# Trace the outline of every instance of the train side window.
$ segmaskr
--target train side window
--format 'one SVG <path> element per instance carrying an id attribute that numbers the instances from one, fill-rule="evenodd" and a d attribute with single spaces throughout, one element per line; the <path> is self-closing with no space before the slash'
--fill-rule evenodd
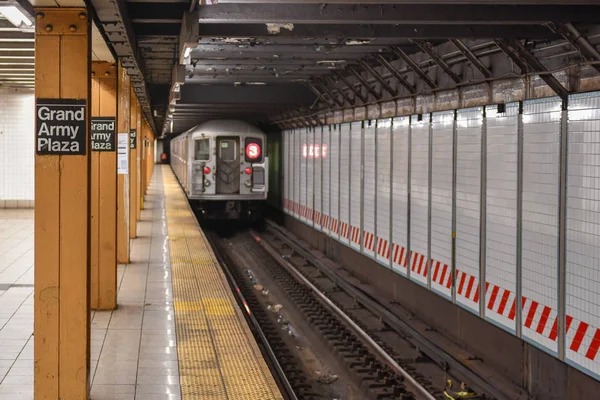
<path id="1" fill-rule="evenodd" d="M 210 139 L 206 138 L 208 139 L 196 139 L 195 142 L 195 160 L 198 161 L 206 161 L 210 159 Z"/>

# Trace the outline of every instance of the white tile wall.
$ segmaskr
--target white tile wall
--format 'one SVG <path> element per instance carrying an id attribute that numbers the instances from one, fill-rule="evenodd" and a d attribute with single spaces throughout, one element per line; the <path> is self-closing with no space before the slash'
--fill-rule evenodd
<path id="1" fill-rule="evenodd" d="M 432 127 L 433 129 L 432 170 L 431 248 L 432 276 L 431 282 L 432 288 L 447 296 L 451 296 L 451 288 L 447 283 L 451 283 L 452 253 L 452 191 L 453 151 L 454 111 L 433 113 Z"/>
<path id="2" fill-rule="evenodd" d="M 331 140 L 331 128 L 328 126 L 324 126 L 322 134 L 322 143 L 323 149 L 327 149 L 324 154 L 323 162 L 322 185 L 323 189 L 322 194 L 322 212 L 323 216 L 322 221 L 322 230 L 325 232 L 329 232 L 329 227 L 328 222 L 331 215 L 331 195 L 330 197 L 331 189 L 331 159 L 329 151 Z"/>
<path id="3" fill-rule="evenodd" d="M 29 208 L 33 206 L 34 194 L 34 158 L 35 154 L 34 145 L 34 92 L 30 90 L 20 90 L 4 88 L 0 90 L 0 207 L 15 208 Z"/>
<path id="4" fill-rule="evenodd" d="M 485 300 L 486 308 L 485 313 L 486 317 L 513 331 L 516 329 L 515 319 L 510 317 L 510 311 L 516 290 L 516 265 L 517 257 L 516 253 L 517 237 L 517 204 L 518 130 L 519 108 L 518 102 L 506 105 L 505 113 L 498 113 L 497 106 L 491 106 L 486 109 L 487 137 L 486 240 L 486 280 L 492 287 L 487 290 Z"/>
<path id="5" fill-rule="evenodd" d="M 332 236 L 339 239 L 339 235 L 337 232 L 337 227 L 339 224 L 339 203 L 340 199 L 339 176 L 340 134 L 339 124 L 332 128 L 331 133 L 330 145 L 328 151 L 328 156 L 331 162 L 330 166 L 331 170 L 330 183 L 330 216 L 332 217 L 333 223 L 331 224 Z"/>
<path id="6" fill-rule="evenodd" d="M 389 254 L 391 253 L 390 234 L 390 198 L 391 172 L 390 168 L 391 164 L 391 139 L 392 119 L 385 119 L 377 121 L 377 133 L 376 137 L 377 145 L 377 172 L 376 181 L 377 199 L 376 234 L 377 240 L 375 244 L 376 259 L 388 267 L 389 265 Z"/>
<path id="7" fill-rule="evenodd" d="M 313 195 L 314 191 L 314 164 L 315 160 L 314 155 L 315 131 L 312 127 L 307 129 L 306 134 L 306 141 L 308 148 L 306 162 L 306 203 L 307 211 L 306 209 L 307 220 L 308 224 L 312 226 L 313 222 L 314 199 Z M 311 153 L 311 148 L 312 150 L 312 156 Z"/>
<path id="8" fill-rule="evenodd" d="M 557 98 L 525 102 L 523 108 L 524 137 L 523 192 L 522 251 L 522 294 L 527 299 L 522 306 L 523 336 L 553 351 L 557 351 L 557 343 L 544 334 L 545 328 L 539 329 L 545 307 L 557 310 L 558 227 L 559 179 L 561 101 Z"/>
<path id="9" fill-rule="evenodd" d="M 428 267 L 428 215 L 429 181 L 429 133 L 430 127 L 429 114 L 425 114 L 422 121 L 417 121 L 417 116 L 413 116 L 411 126 L 411 150 L 412 154 L 411 163 L 411 204 L 410 227 L 410 274 L 411 278 L 424 284 L 428 283 L 426 271 Z"/>
<path id="10" fill-rule="evenodd" d="M 399 273 L 406 275 L 406 267 L 404 262 L 407 258 L 408 210 L 408 186 L 409 134 L 410 130 L 409 121 L 409 117 L 399 117 L 393 119 L 393 152 L 394 152 L 392 181 L 393 189 L 393 201 L 392 205 L 393 211 L 393 223 L 392 240 L 394 244 L 392 250 L 392 268 Z"/>
<path id="11" fill-rule="evenodd" d="M 600 358 L 598 354 L 600 346 L 600 256 L 600 93 L 573 96 L 569 101 L 567 192 L 566 252 L 566 314 L 576 321 L 585 321 L 587 327 L 572 321 L 567 332 L 566 355 L 568 359 L 578 363 L 594 373 L 600 376 Z"/>
<path id="12" fill-rule="evenodd" d="M 289 167 L 290 158 L 289 147 L 289 130 L 282 131 L 283 151 L 283 156 L 282 160 L 283 170 L 283 187 L 284 209 L 284 213 L 289 213 L 289 200 L 290 198 L 288 190 L 291 185 L 289 177 L 290 168 Z"/>
<path id="13" fill-rule="evenodd" d="M 361 141 L 362 133 L 362 126 L 361 122 L 355 122 L 351 124 L 351 142 L 350 146 L 351 160 L 350 175 L 351 185 L 351 194 L 350 199 L 351 203 L 350 207 L 351 211 L 350 219 L 351 229 L 351 246 L 358 250 L 360 249 L 360 238 L 361 222 L 360 218 L 362 205 L 361 200 L 361 159 L 362 145 Z"/>
<path id="14" fill-rule="evenodd" d="M 364 165 L 363 172 L 364 176 L 363 199 L 364 203 L 363 208 L 363 225 L 364 229 L 363 240 L 363 252 L 367 255 L 374 256 L 375 240 L 375 202 L 376 180 L 376 159 L 375 148 L 376 126 L 376 121 L 366 121 L 364 127 L 364 147 L 363 151 L 364 155 Z"/>
<path id="15" fill-rule="evenodd" d="M 478 298 L 480 253 L 479 248 L 480 225 L 481 147 L 483 108 L 478 108 L 459 110 L 457 114 L 457 136 L 456 197 L 456 268 L 459 272 L 456 284 L 457 302 L 475 311 L 479 311 Z"/>
<path id="16" fill-rule="evenodd" d="M 323 127 L 317 127 L 314 134 L 315 140 L 314 138 L 315 146 L 319 147 L 318 156 L 314 161 L 314 166 L 315 170 L 314 177 L 315 181 L 314 186 L 315 190 L 314 195 L 314 210 L 315 208 L 314 228 L 321 231 L 322 209 L 322 165 L 323 161 L 322 157 L 321 148 L 323 131 Z"/>
<path id="17" fill-rule="evenodd" d="M 339 227 L 340 233 L 340 240 L 345 244 L 349 244 L 349 235 L 348 235 L 350 220 L 350 139 L 350 123 L 340 125 L 341 138 L 340 165 L 340 218 L 341 226 Z"/>
<path id="18" fill-rule="evenodd" d="M 301 221 L 308 222 L 306 217 L 307 213 L 307 171 L 308 149 L 307 132 L 307 128 L 303 128 L 299 130 L 300 144 L 301 153 L 300 156 L 300 167 L 299 171 L 300 175 L 300 194 L 301 216 Z"/>

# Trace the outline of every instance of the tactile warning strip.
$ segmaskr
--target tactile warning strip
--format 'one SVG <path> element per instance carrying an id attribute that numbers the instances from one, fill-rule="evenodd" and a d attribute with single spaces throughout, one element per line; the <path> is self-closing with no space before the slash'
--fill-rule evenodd
<path id="1" fill-rule="evenodd" d="M 266 364 L 228 285 L 224 274 L 220 267 L 204 234 L 198 227 L 183 192 L 170 168 L 163 165 L 162 170 L 164 186 L 173 288 L 178 357 L 183 400 L 201 399 L 206 400 L 227 399 L 262 400 L 283 398 Z"/>

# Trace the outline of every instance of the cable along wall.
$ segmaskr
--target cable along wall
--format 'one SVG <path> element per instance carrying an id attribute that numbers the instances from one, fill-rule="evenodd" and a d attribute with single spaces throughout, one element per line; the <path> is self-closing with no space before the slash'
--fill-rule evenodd
<path id="1" fill-rule="evenodd" d="M 462 307 L 596 378 L 600 377 L 600 149 L 600 92 L 570 95 L 566 111 L 558 97 L 450 111 L 324 126 L 321 146 L 330 146 L 321 155 L 322 185 L 315 186 L 323 203 L 321 219 L 328 235 L 399 274 L 429 289 Z M 295 154 L 302 154 L 303 140 L 288 140 L 286 179 L 288 195 L 298 193 L 295 168 L 301 167 Z M 294 199 L 284 199 L 285 212 L 296 218 L 301 218 L 294 210 Z M 348 229 L 338 227 L 340 200 L 349 203 L 342 208 Z M 283 134 L 296 136 L 292 130 Z M 567 183 L 561 191 L 561 180 Z"/>

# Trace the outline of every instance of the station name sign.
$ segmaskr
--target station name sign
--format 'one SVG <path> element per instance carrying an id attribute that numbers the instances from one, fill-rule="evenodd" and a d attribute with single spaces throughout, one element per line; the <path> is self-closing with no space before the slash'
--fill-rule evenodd
<path id="1" fill-rule="evenodd" d="M 130 132 L 130 149 L 136 149 L 137 135 L 137 130 L 135 129 L 131 129 Z"/>
<path id="2" fill-rule="evenodd" d="M 73 99 L 37 99 L 36 104 L 36 153 L 40 155 L 86 155 L 86 101 Z"/>
<path id="3" fill-rule="evenodd" d="M 91 117 L 91 147 L 92 151 L 110 151 L 114 152 L 116 149 L 116 121 L 115 117 Z"/>

